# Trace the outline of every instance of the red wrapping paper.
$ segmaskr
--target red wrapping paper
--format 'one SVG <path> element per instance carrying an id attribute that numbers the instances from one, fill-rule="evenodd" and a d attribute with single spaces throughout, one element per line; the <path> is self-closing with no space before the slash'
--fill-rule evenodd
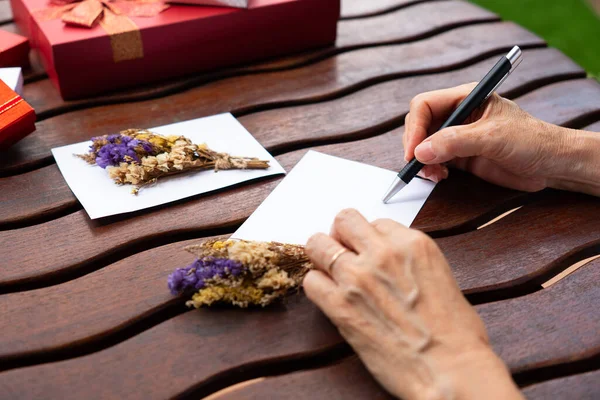
<path id="1" fill-rule="evenodd" d="M 249 9 L 187 5 L 173 5 L 155 17 L 129 17 L 139 29 L 143 45 L 143 57 L 119 62 L 114 62 L 111 38 L 98 23 L 90 29 L 65 25 L 60 19 L 42 21 L 34 19 L 32 12 L 49 6 L 47 0 L 11 0 L 15 21 L 29 35 L 32 45 L 39 49 L 43 63 L 50 77 L 65 99 L 73 99 L 166 79 L 265 59 L 328 45 L 335 41 L 337 22 L 340 11 L 340 0 L 249 0 Z"/>
<path id="2" fill-rule="evenodd" d="M 21 97 L 4 83 L 0 80 L 0 150 L 5 150 L 13 144 L 35 130 L 35 112 Z"/>
<path id="3" fill-rule="evenodd" d="M 28 55 L 30 50 L 29 46 L 29 42 L 27 38 L 7 31 L 0 30 L 0 67 L 27 67 L 29 63 Z"/>

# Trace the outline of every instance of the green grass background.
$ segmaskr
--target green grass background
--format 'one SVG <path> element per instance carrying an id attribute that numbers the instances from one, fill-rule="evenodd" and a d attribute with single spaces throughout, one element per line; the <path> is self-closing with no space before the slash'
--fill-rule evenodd
<path id="1" fill-rule="evenodd" d="M 570 57 L 591 75 L 600 80 L 600 19 L 591 6 L 584 0 L 470 0 L 473 2 L 498 14 L 505 20 L 513 21 L 533 32 L 547 41 L 549 46 L 557 48 Z"/>

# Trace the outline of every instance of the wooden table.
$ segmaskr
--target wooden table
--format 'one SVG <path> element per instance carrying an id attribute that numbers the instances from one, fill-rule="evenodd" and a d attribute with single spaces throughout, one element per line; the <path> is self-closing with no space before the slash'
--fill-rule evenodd
<path id="1" fill-rule="evenodd" d="M 174 269 L 192 261 L 182 247 L 212 236 L 230 234 L 245 220 L 281 180 L 279 176 L 124 217 L 92 222 L 66 185 L 51 157 L 50 148 L 131 127 L 150 127 L 230 111 L 289 171 L 309 148 L 390 169 L 401 168 L 403 120 L 411 97 L 421 92 L 477 80 L 515 43 L 524 49 L 525 61 L 500 91 L 533 115 L 559 125 L 600 131 L 600 85 L 573 62 L 533 34 L 482 9 L 463 1 L 344 0 L 337 46 L 284 59 L 207 74 L 107 96 L 64 103 L 36 63 L 28 73 L 24 97 L 38 111 L 37 131 L 0 157 L 0 325 L 0 399 L 184 398 L 246 399 L 251 398 L 372 399 L 387 398 L 329 322 L 303 295 L 291 297 L 284 305 L 263 310 L 207 309 L 190 311 L 166 289 L 166 276 Z M 460 285 L 487 325 L 493 346 L 530 398 L 599 398 L 600 389 L 600 260 L 592 261 L 547 289 L 540 285 L 576 263 L 600 253 L 600 199 L 582 195 L 547 191 L 531 195 L 497 187 L 455 170 L 448 180 L 439 184 L 412 226 L 434 236 L 448 258 Z M 1 29 L 15 30 L 6 0 L 0 0 Z M 522 208 L 481 229 L 477 229 L 518 206 Z"/>

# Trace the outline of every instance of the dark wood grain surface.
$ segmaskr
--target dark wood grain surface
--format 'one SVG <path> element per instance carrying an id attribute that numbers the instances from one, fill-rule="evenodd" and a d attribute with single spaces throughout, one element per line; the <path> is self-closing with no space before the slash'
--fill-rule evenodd
<path id="1" fill-rule="evenodd" d="M 260 365 L 268 359 L 292 358 L 298 354 L 317 354 L 343 342 L 337 331 L 304 296 L 293 296 L 284 306 L 267 310 L 203 310 L 184 313 L 117 345 L 90 355 L 46 365 L 28 367 L 0 374 L 0 387 L 7 393 L 29 398 L 38 398 L 44 394 L 63 399 L 127 397 L 133 395 L 145 398 L 163 398 L 175 396 L 191 389 L 202 392 L 202 386 L 209 385 L 217 373 L 225 373 L 227 367 L 248 368 Z M 600 260 L 589 264 L 551 288 L 526 296 L 480 306 L 476 309 L 486 324 L 492 345 L 514 374 L 535 368 L 588 359 L 600 353 L 600 309 L 596 306 L 600 300 L 600 286 L 596 283 L 600 277 Z M 335 374 L 356 381 L 356 385 L 369 385 L 368 392 L 376 390 L 369 377 L 359 378 L 367 373 L 352 365 Z M 306 390 L 319 386 L 322 376 L 318 371 L 306 375 L 301 385 Z M 145 374 L 128 374 L 140 367 L 142 362 Z M 123 376 L 128 376 L 126 383 L 114 384 Z M 349 390 L 341 385 L 335 385 L 334 391 Z M 104 366 L 103 374 L 97 375 L 98 365 Z M 18 384 L 26 379 L 30 382 L 25 388 Z M 303 393 L 299 390 L 290 389 L 290 393 Z M 321 395 L 317 390 L 312 396 Z"/>
<path id="2" fill-rule="evenodd" d="M 554 399 L 561 400 L 575 399 L 588 400 L 592 400 L 597 399 L 600 391 L 600 370 L 589 372 L 563 378 L 551 380 L 546 382 L 533 385 L 524 389 L 523 393 L 527 399 L 534 400 Z"/>
<path id="3" fill-rule="evenodd" d="M 0 29 L 2 29 L 2 26 L 7 24 L 11 22 L 12 20 L 12 13 L 9 2 L 5 0 L 1 1 L 0 2 Z"/>
<path id="4" fill-rule="evenodd" d="M 276 176 L 126 216 L 91 221 L 67 187 L 50 155 L 50 149 L 134 126 L 150 127 L 230 111 L 289 171 L 309 148 L 390 169 L 401 168 L 403 121 L 410 99 L 421 92 L 478 80 L 513 43 L 525 47 L 525 61 L 500 90 L 538 118 L 565 126 L 600 131 L 600 86 L 577 65 L 531 33 L 467 2 L 452 0 L 425 1 L 403 0 L 344 0 L 336 45 L 307 53 L 74 102 L 64 102 L 42 72 L 37 58 L 32 53 L 32 69 L 26 72 L 25 96 L 39 114 L 38 131 L 0 156 L 0 241 L 4 250 L 0 262 L 0 393 L 2 398 L 199 398 L 236 383 L 263 376 L 276 375 L 217 398 L 390 398 L 367 373 L 325 317 L 301 293 L 270 309 L 245 311 L 225 308 L 190 311 L 165 288 L 168 273 L 193 261 L 181 247 L 214 235 L 227 235 L 243 222 L 282 179 Z M 591 263 L 543 291 L 540 284 L 580 260 L 600 253 L 600 200 L 589 196 L 550 191 L 530 194 L 499 188 L 460 171 L 451 171 L 451 178 L 438 185 L 412 226 L 432 234 L 448 258 L 460 286 L 486 323 L 493 345 L 531 398 L 572 393 L 574 398 L 591 398 L 599 393 L 595 372 L 600 352 L 598 311 L 600 260 Z M 8 1 L 0 0 L 0 29 L 16 31 L 15 25 L 2 20 Z M 518 205 L 522 208 L 482 229 L 476 228 Z"/>
<path id="5" fill-rule="evenodd" d="M 343 19 L 365 17 L 381 14 L 395 9 L 399 9 L 420 3 L 424 0 L 373 0 L 368 2 L 360 1 L 346 1 L 342 2 L 341 14 Z"/>
<path id="6" fill-rule="evenodd" d="M 0 261 L 3 274 L 0 280 L 0 291 L 11 291 L 48 279 L 65 279 L 64 275 L 83 273 L 77 270 L 93 269 L 110 257 L 123 256 L 156 243 L 164 243 L 183 238 L 190 234 L 197 235 L 219 228 L 234 227 L 244 220 L 264 199 L 279 180 L 271 178 L 264 184 L 244 185 L 233 190 L 195 197 L 191 200 L 181 201 L 169 207 L 160 207 L 151 211 L 144 211 L 128 218 L 101 220 L 90 220 L 83 209 L 51 221 L 28 227 L 0 232 L 0 239 L 11 245 L 11 252 Z M 549 104 L 539 110 L 549 109 L 546 119 L 559 123 L 555 118 L 564 118 L 571 113 L 571 118 L 600 112 L 600 93 L 595 82 L 583 79 L 550 85 L 524 96 L 517 101 L 526 109 L 535 109 L 539 102 Z M 248 124 L 247 119 L 253 115 L 240 119 L 263 145 L 271 137 L 264 126 Z M 444 229 L 449 229 L 447 215 L 438 207 L 426 223 L 429 229 L 436 230 L 435 218 Z M 313 123 L 316 118 L 305 118 L 290 126 L 292 133 L 299 126 Z M 577 101 L 573 98 L 563 99 L 567 86 L 578 91 Z M 279 157 L 284 167 L 288 170 L 296 163 L 284 161 L 289 155 Z M 356 146 L 357 160 L 364 161 L 362 148 Z M 312 132 L 324 129 L 320 123 L 312 125 Z M 401 146 L 398 152 L 388 153 L 396 160 L 401 152 Z M 413 226 L 420 228 L 418 219 Z M 307 117 L 311 113 L 298 113 Z M 452 205 L 446 201 L 441 201 L 445 205 Z M 574 108 L 579 101 L 580 109 Z M 459 225 L 469 221 L 460 220 Z M 349 152 L 346 157 L 354 158 Z M 280 133 L 286 126 L 280 126 Z M 410 101 L 411 95 L 404 100 Z M 529 105 L 530 97 L 534 101 Z M 398 138 L 398 147 L 402 141 Z M 280 110 L 263 112 L 272 113 Z"/>
<path id="7" fill-rule="evenodd" d="M 494 56 L 463 69 L 429 76 L 399 79 L 381 83 L 340 98 L 323 103 L 259 112 L 241 117 L 240 121 L 270 150 L 295 147 L 302 141 L 313 143 L 353 139 L 377 134 L 402 123 L 410 99 L 421 91 L 464 82 L 475 76 L 483 76 L 498 57 Z M 5 198 L 8 206 L 0 208 L 0 228 L 4 225 L 14 226 L 20 223 L 25 224 L 30 220 L 37 221 L 74 209 L 79 206 L 54 165 L 23 174 L 0 179 L 0 188 L 7 187 L 0 201 Z M 563 55 L 552 49 L 526 50 L 527 61 L 523 63 L 521 73 L 503 87 L 500 93 L 508 97 L 515 97 L 544 83 L 583 77 L 584 72 Z M 557 124 L 565 124 L 586 114 L 588 109 L 562 109 L 560 114 L 545 112 L 543 106 L 538 110 L 533 109 L 537 104 L 531 104 L 532 112 L 541 118 Z M 37 190 L 38 184 L 44 187 L 44 197 L 33 195 L 28 191 Z M 589 107 L 590 99 L 586 98 L 580 103 L 585 107 Z M 387 165 L 388 168 L 400 168 L 401 163 Z M 547 101 L 558 101 L 550 96 Z M 557 104 L 556 109 L 566 105 Z M 273 144 L 268 141 L 278 141 Z"/>

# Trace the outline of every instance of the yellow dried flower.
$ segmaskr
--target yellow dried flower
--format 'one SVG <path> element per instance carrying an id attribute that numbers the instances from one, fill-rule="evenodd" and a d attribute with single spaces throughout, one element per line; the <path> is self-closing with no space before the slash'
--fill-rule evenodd
<path id="1" fill-rule="evenodd" d="M 212 248 L 216 250 L 220 250 L 228 247 L 235 242 L 228 240 L 226 241 L 217 241 L 212 244 Z"/>
<path id="2" fill-rule="evenodd" d="M 202 289 L 192 296 L 192 299 L 185 304 L 197 308 L 199 308 L 204 305 L 210 306 L 214 303 L 223 302 L 232 304 L 246 309 L 250 304 L 257 305 L 262 305 L 265 293 L 261 289 L 248 285 L 244 286 L 234 287 L 213 286 L 203 289 Z"/>

